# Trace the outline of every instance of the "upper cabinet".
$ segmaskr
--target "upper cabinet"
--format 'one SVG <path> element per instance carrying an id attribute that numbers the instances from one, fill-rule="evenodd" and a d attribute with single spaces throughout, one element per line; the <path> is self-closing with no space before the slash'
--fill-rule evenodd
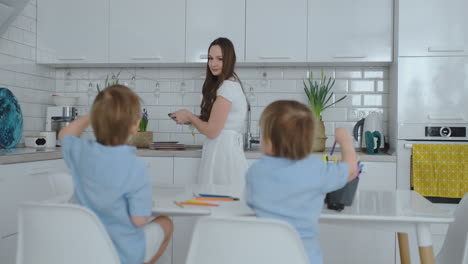
<path id="1" fill-rule="evenodd" d="M 315 62 L 359 62 L 363 61 L 374 62 L 388 62 L 392 60 L 393 20 L 393 0 L 356 0 L 352 1 L 334 0 L 309 0 L 308 27 L 308 61 Z"/>
<path id="2" fill-rule="evenodd" d="M 213 40 L 219 37 L 225 37 L 230 39 L 233 43 L 236 52 L 237 62 L 243 62 L 245 55 L 245 0 L 199 0 L 195 1 L 187 1 L 187 10 L 186 16 L 187 20 L 186 27 L 186 62 L 207 62 L 207 57 L 208 47 Z"/>
<path id="3" fill-rule="evenodd" d="M 108 36 L 109 14 L 109 0 L 82 0 L 78 1 L 68 0 L 38 0 L 37 14 L 37 63 L 63 64 L 76 63 L 102 63 L 108 61 L 108 49 L 109 41 Z"/>
<path id="4" fill-rule="evenodd" d="M 306 62 L 307 38 L 307 0 L 291 0 L 287 1 L 277 0 L 246 0 L 246 62 Z"/>
<path id="5" fill-rule="evenodd" d="M 121 0 L 110 0 L 109 41 L 109 63 L 180 63 L 185 61 L 184 51 L 185 47 L 185 0 L 173 0 L 169 1 L 161 0 L 139 0 L 135 1 Z"/>
<path id="6" fill-rule="evenodd" d="M 399 34 L 398 52 L 399 56 L 464 56 L 468 55 L 468 16 L 466 12 L 468 9 L 468 0 L 410 0 L 412 1 L 399 0 Z"/>

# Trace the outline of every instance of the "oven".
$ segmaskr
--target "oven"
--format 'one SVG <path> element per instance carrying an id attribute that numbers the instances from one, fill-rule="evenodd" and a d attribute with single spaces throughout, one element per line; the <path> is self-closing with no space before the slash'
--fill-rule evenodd
<path id="1" fill-rule="evenodd" d="M 409 130 L 407 126 L 403 126 L 402 135 L 405 135 L 405 127 L 406 129 L 408 139 L 399 139 L 397 145 L 397 189 L 412 189 L 411 182 L 411 177 L 412 153 L 414 144 L 468 144 L 467 130 L 467 125 L 455 124 L 449 125 L 445 124 L 441 125 L 420 125 L 412 125 Z M 457 203 L 461 199 L 453 198 L 427 198 L 433 202 L 444 203 Z M 412 136 L 408 136 L 410 133 Z"/>

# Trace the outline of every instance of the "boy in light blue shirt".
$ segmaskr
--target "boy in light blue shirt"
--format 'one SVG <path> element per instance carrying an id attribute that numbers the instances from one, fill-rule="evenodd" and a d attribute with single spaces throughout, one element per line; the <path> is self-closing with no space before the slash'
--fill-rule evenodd
<path id="1" fill-rule="evenodd" d="M 341 147 L 342 155 L 342 162 L 328 164 L 321 159 L 310 155 L 312 147 L 313 116 L 308 107 L 298 102 L 285 100 L 275 102 L 266 107 L 261 117 L 260 124 L 262 132 L 261 149 L 264 156 L 250 167 L 247 173 L 246 185 L 248 205 L 255 211 L 258 217 L 272 218 L 286 221 L 296 228 L 302 240 L 311 264 L 319 264 L 323 263 L 319 242 L 318 220 L 323 206 L 326 193 L 339 189 L 356 177 L 357 159 L 350 134 L 343 128 L 336 128 L 335 133 L 335 139 Z"/>
<path id="2" fill-rule="evenodd" d="M 59 138 L 62 143 L 62 151 L 66 162 L 72 172 L 74 187 L 74 202 L 89 208 L 98 216 L 107 230 L 119 255 L 122 264 L 155 263 L 165 250 L 169 242 L 173 229 L 172 221 L 167 216 L 160 216 L 148 222 L 152 212 L 152 188 L 145 164 L 135 156 L 136 148 L 125 145 L 130 136 L 136 134 L 140 118 L 140 102 L 138 96 L 127 87 L 120 85 L 114 85 L 105 89 L 97 95 L 91 110 L 90 117 L 85 116 L 75 121 L 60 131 Z M 78 137 L 91 122 L 97 141 L 81 139 Z"/>

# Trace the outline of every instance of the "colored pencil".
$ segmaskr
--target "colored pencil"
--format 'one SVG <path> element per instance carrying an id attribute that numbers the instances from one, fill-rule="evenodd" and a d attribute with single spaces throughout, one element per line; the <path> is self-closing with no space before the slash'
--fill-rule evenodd
<path id="1" fill-rule="evenodd" d="M 181 203 L 174 200 L 173 203 L 174 201 L 174 205 L 175 203 L 178 207 L 183 208 L 185 207 L 181 204 Z"/>
<path id="2" fill-rule="evenodd" d="M 207 206 L 219 206 L 218 204 L 208 203 L 201 202 L 197 201 L 188 200 L 184 202 L 179 202 L 182 204 L 186 205 L 190 205 Z"/>
<path id="3" fill-rule="evenodd" d="M 194 199 L 198 201 L 237 201 L 240 199 L 236 198 L 227 198 L 211 197 L 195 197 Z"/>
<path id="4" fill-rule="evenodd" d="M 197 197 L 204 197 L 219 198 L 236 198 L 231 196 L 225 195 L 209 194 L 201 194 L 201 193 L 197 195 L 197 194 L 194 193 L 194 196 Z"/>

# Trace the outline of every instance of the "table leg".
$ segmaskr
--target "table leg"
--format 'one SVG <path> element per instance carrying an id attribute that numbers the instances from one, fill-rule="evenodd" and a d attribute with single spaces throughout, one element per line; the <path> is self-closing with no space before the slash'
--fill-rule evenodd
<path id="1" fill-rule="evenodd" d="M 421 262 L 421 264 L 434 264 L 435 262 L 432 244 L 432 237 L 430 229 L 430 225 L 426 223 L 418 223 L 416 227 L 417 233 L 419 251 Z"/>
<path id="2" fill-rule="evenodd" d="M 398 239 L 400 258 L 400 263 L 403 264 L 411 264 L 410 253 L 409 249 L 409 245 L 408 234 L 406 233 L 397 232 L 398 238 Z"/>

